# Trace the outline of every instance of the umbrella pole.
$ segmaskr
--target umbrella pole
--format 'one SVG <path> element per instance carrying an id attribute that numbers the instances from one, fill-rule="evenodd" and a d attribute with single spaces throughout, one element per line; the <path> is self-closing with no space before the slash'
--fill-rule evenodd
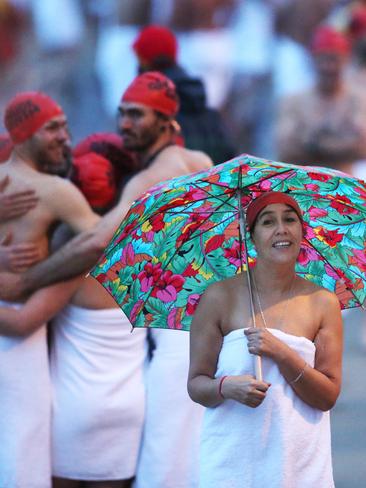
<path id="1" fill-rule="evenodd" d="M 254 327 L 257 327 L 256 323 L 254 305 L 253 295 L 253 291 L 250 272 L 249 267 L 249 262 L 248 258 L 247 247 L 245 237 L 246 219 L 244 211 L 242 205 L 240 191 L 238 197 L 239 201 L 239 227 L 241 238 L 241 242 L 245 243 L 244 244 L 245 254 L 245 261 L 247 272 L 247 276 L 250 304 L 250 309 L 252 320 Z M 255 376 L 257 380 L 262 381 L 262 360 L 260 356 L 254 354 L 254 360 Z"/>

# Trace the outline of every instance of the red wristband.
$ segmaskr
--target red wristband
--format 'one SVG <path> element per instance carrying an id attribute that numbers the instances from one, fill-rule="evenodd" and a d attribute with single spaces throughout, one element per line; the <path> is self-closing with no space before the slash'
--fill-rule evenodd
<path id="1" fill-rule="evenodd" d="M 222 392 L 222 386 L 224 381 L 227 377 L 228 376 L 223 376 L 220 380 L 219 384 L 219 388 L 218 391 L 219 391 L 219 395 L 223 398 L 225 398 Z"/>

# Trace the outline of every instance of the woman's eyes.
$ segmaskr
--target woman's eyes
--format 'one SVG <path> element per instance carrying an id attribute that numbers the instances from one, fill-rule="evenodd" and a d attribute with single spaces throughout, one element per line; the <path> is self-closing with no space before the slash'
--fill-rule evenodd
<path id="1" fill-rule="evenodd" d="M 269 226 L 275 223 L 276 221 L 273 219 L 266 219 L 262 220 L 262 225 L 267 226 Z M 297 218 L 293 217 L 288 216 L 290 217 L 285 217 L 284 220 L 287 223 L 292 223 L 296 221 L 296 219 Z"/>

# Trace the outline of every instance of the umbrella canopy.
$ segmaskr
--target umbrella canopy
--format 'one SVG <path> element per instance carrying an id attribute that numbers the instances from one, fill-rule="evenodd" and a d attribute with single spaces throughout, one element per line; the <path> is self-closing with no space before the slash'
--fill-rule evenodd
<path id="1" fill-rule="evenodd" d="M 243 235 L 239 225 L 239 215 L 254 198 L 267 191 L 287 192 L 296 199 L 304 213 L 304 238 L 296 266 L 296 274 L 336 293 L 343 309 L 366 304 L 366 183 L 339 172 L 319 167 L 306 167 L 269 161 L 247 155 L 243 155 L 210 170 L 176 178 L 153 188 L 134 203 L 99 262 L 91 273 L 107 289 L 129 318 L 133 326 L 181 329 L 188 330 L 199 298 L 210 283 L 225 279 L 243 271 L 246 258 L 245 242 L 250 264 L 255 262 L 255 252 L 249 237 Z"/>

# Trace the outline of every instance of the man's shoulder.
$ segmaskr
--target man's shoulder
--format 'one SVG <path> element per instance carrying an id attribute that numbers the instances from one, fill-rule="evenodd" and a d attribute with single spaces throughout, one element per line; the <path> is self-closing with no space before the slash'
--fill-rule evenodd
<path id="1" fill-rule="evenodd" d="M 170 164 L 175 165 L 181 164 L 185 166 L 189 172 L 201 169 L 207 169 L 211 167 L 213 163 L 210 157 L 205 153 L 201 151 L 188 149 L 177 145 L 173 145 L 165 148 L 159 155 L 153 163 L 158 165 L 158 164 L 170 162 Z"/>

